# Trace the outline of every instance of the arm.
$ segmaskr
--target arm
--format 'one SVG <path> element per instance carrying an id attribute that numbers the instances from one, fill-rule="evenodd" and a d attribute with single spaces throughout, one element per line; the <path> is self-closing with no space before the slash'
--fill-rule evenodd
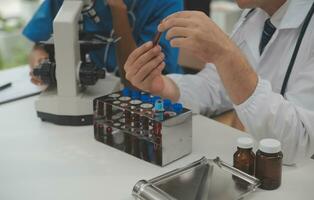
<path id="1" fill-rule="evenodd" d="M 166 65 L 164 61 L 165 55 L 161 51 L 161 47 L 158 45 L 154 47 L 151 41 L 144 44 L 131 53 L 125 64 L 124 68 L 126 72 L 126 77 L 132 84 L 134 86 L 144 91 L 148 92 L 176 101 L 179 99 L 179 90 L 175 83 L 168 77 L 162 75 L 162 71 Z"/>
<path id="2" fill-rule="evenodd" d="M 251 67 L 245 57 L 230 38 L 203 13 L 191 11 L 191 12 L 185 11 L 187 12 L 182 12 L 176 13 L 168 17 L 160 24 L 159 29 L 162 32 L 167 31 L 167 35 L 166 37 L 170 42 L 173 47 L 182 48 L 192 52 L 206 63 L 214 63 L 221 80 L 230 98 L 234 104 L 240 104 L 250 97 L 255 89 L 257 84 L 257 75 Z"/>
<path id="3" fill-rule="evenodd" d="M 235 107 L 237 114 L 249 133 L 259 140 L 265 138 L 275 138 L 281 141 L 284 154 L 284 164 L 293 164 L 305 157 L 309 157 L 313 155 L 314 151 L 314 128 L 313 124 L 314 120 L 314 112 L 308 108 L 302 107 L 290 101 L 283 98 L 280 94 L 273 92 L 270 84 L 268 81 L 260 79 L 257 87 L 253 95 L 244 103 Z M 313 95 L 309 98 L 313 99 Z"/>
<path id="4" fill-rule="evenodd" d="M 282 142 L 282 147 L 284 154 L 284 164 L 293 164 L 305 157 L 311 157 L 314 153 L 314 92 L 314 59 L 312 58 L 304 62 L 303 66 L 307 66 L 294 78 L 293 84 L 290 84 L 289 89 L 286 94 L 286 100 L 280 94 L 273 92 L 271 85 L 268 81 L 259 78 L 258 85 L 252 96 L 242 104 L 234 107 L 240 119 L 246 128 L 248 132 L 252 134 L 256 139 L 269 138 L 275 138 Z"/>
<path id="5" fill-rule="evenodd" d="M 202 71 L 195 75 L 168 75 L 177 85 L 179 89 L 180 93 L 179 102 L 183 103 L 185 107 L 189 108 L 195 113 L 201 113 L 202 115 L 211 116 L 220 114 L 226 111 L 231 110 L 233 106 L 223 86 L 219 76 L 214 65 L 212 64 L 207 64 Z"/>
<path id="6" fill-rule="evenodd" d="M 310 157 L 314 152 L 314 126 L 313 97 L 314 81 L 313 58 L 308 63 L 304 63 L 304 66 L 310 66 L 303 72 L 298 74 L 298 82 L 291 88 L 286 100 L 279 94 L 273 92 L 269 82 L 265 80 L 259 79 L 257 75 L 241 52 L 236 46 L 211 20 L 205 18 L 203 14 L 196 12 L 182 12 L 171 16 L 163 21 L 159 28 L 161 32 L 168 30 L 167 37 L 171 42 L 172 46 L 189 49 L 205 61 L 214 63 L 220 78 L 230 98 L 235 105 L 236 111 L 249 133 L 253 134 L 257 140 L 267 137 L 278 139 L 282 144 L 285 164 L 293 164 L 299 158 Z"/>
<path id="7" fill-rule="evenodd" d="M 127 12 L 127 8 L 123 1 L 124 0 L 108 0 L 108 5 L 110 6 L 113 20 L 113 25 L 115 32 L 115 36 L 117 37 L 121 37 L 121 40 L 118 42 L 116 52 L 117 50 L 117 58 L 120 72 L 122 80 L 123 83 L 127 84 L 125 78 L 125 72 L 123 67 L 128 57 L 131 53 L 132 51 L 136 49 L 137 46 L 135 41 L 132 35 L 132 29 L 129 23 L 128 15 Z"/>
<path id="8" fill-rule="evenodd" d="M 186 49 L 194 53 L 204 61 L 208 63 L 214 63 L 217 67 L 217 69 L 220 79 L 223 83 L 225 88 L 231 99 L 235 104 L 239 104 L 243 102 L 250 96 L 251 96 L 257 85 L 257 76 L 256 74 L 240 51 L 232 41 L 204 14 L 199 12 L 180 12 L 174 14 L 162 21 L 159 27 L 159 31 L 163 32 L 168 31 L 166 37 L 170 42 L 171 46 Z M 177 85 L 168 78 L 156 73 L 156 68 L 164 57 L 162 53 L 157 48 L 153 49 L 148 43 L 147 47 L 144 46 L 134 52 L 126 66 L 126 71 L 128 71 L 127 78 L 138 87 L 145 90 L 171 99 L 177 101 L 181 95 Z M 207 92 L 212 93 L 212 102 L 219 100 L 218 102 L 228 102 L 223 96 L 219 87 L 213 88 L 209 87 Z M 217 104 L 214 106 L 209 103 L 202 106 L 207 108 L 210 107 L 215 111 L 222 109 Z M 200 85 L 206 85 L 210 82 L 211 78 L 200 79 L 194 81 L 202 80 Z M 193 90 L 197 97 L 203 96 L 203 93 L 198 93 L 199 89 Z M 193 85 L 193 80 L 186 85 Z M 205 110 L 198 105 L 200 111 Z M 154 61 L 148 61 L 155 57 Z M 134 70 L 130 69 L 133 64 Z M 146 81 L 145 77 L 149 78 Z M 229 103 L 226 103 L 223 107 Z"/>
<path id="9" fill-rule="evenodd" d="M 298 74 L 298 82 L 294 83 L 287 94 L 287 101 L 279 94 L 273 92 L 269 82 L 258 78 L 247 62 L 244 56 L 234 47 L 232 42 L 228 40 L 218 28 L 212 26 L 207 33 L 203 33 L 204 29 L 200 28 L 204 22 L 204 18 L 200 24 L 191 21 L 192 16 L 187 17 L 184 20 L 176 19 L 167 25 L 169 30 L 167 38 L 175 38 L 170 40 L 173 46 L 179 46 L 190 50 L 206 61 L 210 61 L 216 64 L 217 71 L 219 76 L 222 81 L 227 93 L 235 105 L 236 112 L 248 131 L 258 140 L 266 137 L 275 138 L 281 141 L 284 154 L 284 164 L 292 164 L 296 162 L 298 158 L 310 157 L 314 152 L 314 112 L 313 93 L 308 91 L 314 91 L 314 59 L 309 60 L 303 65 L 308 67 L 303 72 Z M 196 87 L 210 87 L 213 83 L 208 79 L 208 83 L 197 78 L 187 78 L 183 77 L 178 82 L 180 86 L 181 94 L 178 88 L 166 86 L 171 84 L 164 81 L 152 66 L 156 66 L 162 61 L 158 56 L 163 55 L 156 49 L 152 49 L 148 46 L 137 50 L 130 60 L 131 62 L 134 58 L 141 73 L 145 74 L 141 69 L 148 71 L 154 69 L 152 73 L 145 75 L 156 81 L 156 85 L 150 84 L 144 84 L 149 91 L 155 91 L 157 83 L 161 86 L 156 91 L 167 97 L 173 97 L 177 100 L 179 96 L 189 95 L 189 98 L 200 96 L 205 96 L 204 102 L 208 97 L 208 105 L 216 105 L 209 102 L 216 102 L 218 98 L 210 99 L 208 93 L 213 97 L 216 91 L 222 90 L 209 89 L 206 93 Z M 126 70 L 129 74 L 130 80 L 134 76 L 140 77 L 137 72 L 128 71 L 128 65 L 126 65 Z M 196 88 L 191 88 L 185 93 L 182 87 L 189 84 Z M 149 55 L 155 57 L 154 62 L 149 64 L 146 59 Z M 197 99 L 199 106 L 203 100 Z M 191 30 L 185 29 L 191 25 Z M 166 88 L 171 88 L 169 93 Z M 160 27 L 161 31 L 165 27 Z M 225 55 L 222 58 L 220 54 Z"/>
<path id="10" fill-rule="evenodd" d="M 191 108 L 194 113 L 200 113 L 208 115 L 216 114 L 228 110 L 232 108 L 232 104 L 225 93 L 219 77 L 214 66 L 212 65 L 207 65 L 198 75 L 173 75 L 165 76 L 161 74 L 162 69 L 165 67 L 164 56 L 159 46 L 153 47 L 152 43 L 148 42 L 134 51 L 130 56 L 125 65 L 126 77 L 133 85 L 142 90 L 170 99 L 175 102 L 179 100 L 187 107 Z"/>
<path id="11" fill-rule="evenodd" d="M 237 47 L 205 14 L 198 12 L 180 12 L 174 14 L 167 18 L 160 24 L 159 29 L 160 32 L 168 31 L 166 37 L 170 42 L 171 46 L 186 49 L 192 52 L 206 62 L 215 64 L 220 78 L 231 100 L 236 104 L 240 104 L 250 97 L 255 89 L 257 84 L 257 76 Z M 180 92 L 177 85 L 168 78 L 156 73 L 156 66 L 160 65 L 164 57 L 160 49 L 154 48 L 149 43 L 134 51 L 129 60 L 125 66 L 127 73 L 127 77 L 132 83 L 137 85 L 137 87 L 176 101 L 180 98 Z M 212 89 L 206 92 L 213 91 L 218 98 L 222 100 L 221 89 Z M 201 81 L 206 85 L 206 81 Z M 200 90 L 195 89 L 195 93 Z M 132 71 L 131 66 L 135 67 Z M 209 78 L 204 80 L 211 80 Z M 196 96 L 203 96 L 201 94 Z"/>

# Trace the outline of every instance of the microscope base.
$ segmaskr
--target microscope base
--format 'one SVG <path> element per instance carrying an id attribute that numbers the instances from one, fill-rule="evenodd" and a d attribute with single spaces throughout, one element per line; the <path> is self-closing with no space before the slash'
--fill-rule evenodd
<path id="1" fill-rule="evenodd" d="M 50 114 L 50 113 L 37 112 L 37 116 L 43 121 L 51 122 L 52 123 L 59 125 L 75 126 L 79 126 L 92 125 L 93 123 L 93 115 L 72 116 L 58 115 Z"/>
<path id="2" fill-rule="evenodd" d="M 60 125 L 76 126 L 93 125 L 93 101 L 94 99 L 104 95 L 118 90 L 120 85 L 120 79 L 112 75 L 108 74 L 107 78 L 100 80 L 93 87 L 88 87 L 84 90 L 80 91 L 76 96 L 59 96 L 56 89 L 43 92 L 35 103 L 35 108 L 37 112 L 38 117 L 44 121 L 49 122 Z"/>

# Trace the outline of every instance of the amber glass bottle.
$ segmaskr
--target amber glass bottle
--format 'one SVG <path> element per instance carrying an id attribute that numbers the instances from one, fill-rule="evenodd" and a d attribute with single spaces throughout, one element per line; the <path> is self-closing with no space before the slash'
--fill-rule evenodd
<path id="1" fill-rule="evenodd" d="M 234 154 L 233 157 L 234 163 L 234 167 L 250 175 L 254 176 L 255 164 L 255 155 L 253 151 L 252 152 L 253 146 L 253 141 L 251 138 L 247 137 L 242 137 L 237 140 L 237 150 Z"/>
<path id="2" fill-rule="evenodd" d="M 262 189 L 269 190 L 273 190 L 279 188 L 281 184 L 282 170 L 282 163 L 283 155 L 281 151 L 281 144 L 279 141 L 272 139 L 264 139 L 262 140 L 261 140 L 259 145 L 259 149 L 256 154 L 256 178 L 260 179 L 261 183 L 260 188 Z"/>

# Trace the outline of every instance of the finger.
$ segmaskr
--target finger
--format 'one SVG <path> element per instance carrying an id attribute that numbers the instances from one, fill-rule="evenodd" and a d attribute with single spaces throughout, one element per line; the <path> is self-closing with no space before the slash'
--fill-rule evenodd
<path id="1" fill-rule="evenodd" d="M 149 88 L 144 88 L 149 91 L 150 90 L 153 88 L 160 88 L 155 85 L 152 85 L 154 80 L 159 76 L 161 76 L 162 71 L 165 67 L 166 66 L 165 62 L 163 62 L 149 74 L 148 77 L 147 77 L 142 81 L 141 85 L 147 86 Z"/>
<path id="2" fill-rule="evenodd" d="M 39 83 L 33 78 L 30 79 L 33 84 L 37 85 Z"/>
<path id="3" fill-rule="evenodd" d="M 171 40 L 170 43 L 171 47 L 178 48 L 189 49 L 194 46 L 188 38 L 175 38 Z"/>
<path id="4" fill-rule="evenodd" d="M 163 62 L 164 62 L 165 57 L 164 54 L 161 54 L 161 55 L 157 57 L 153 60 L 149 61 L 151 62 L 147 65 L 151 67 L 146 67 L 140 70 L 139 71 L 137 74 L 140 78 L 141 77 L 140 81 L 142 81 L 156 68 Z"/>
<path id="5" fill-rule="evenodd" d="M 192 22 L 189 18 L 172 18 L 170 19 L 165 21 L 159 24 L 158 29 L 158 31 L 163 32 L 173 27 L 187 27 L 191 26 Z"/>
<path id="6" fill-rule="evenodd" d="M 43 83 L 41 80 L 34 77 L 32 77 L 31 80 L 32 83 L 39 86 L 44 84 Z"/>
<path id="7" fill-rule="evenodd" d="M 170 19 L 175 18 L 185 18 L 183 19 L 189 18 L 197 14 L 200 11 L 179 11 L 181 12 L 177 12 L 170 15 L 161 21 L 164 22 Z"/>
<path id="8" fill-rule="evenodd" d="M 158 67 L 163 61 L 165 56 L 164 55 L 160 55 L 153 59 L 138 71 L 138 73 L 133 76 L 133 83 L 137 85 L 141 82 L 148 76 L 150 72 L 152 72 L 154 68 Z"/>
<path id="9" fill-rule="evenodd" d="M 130 66 L 142 55 L 146 52 L 150 50 L 151 49 L 153 45 L 151 41 L 149 42 L 148 42 L 144 44 L 132 52 L 127 60 L 125 64 L 126 68 Z"/>
<path id="10" fill-rule="evenodd" d="M 150 61 L 154 58 L 161 55 L 161 47 L 159 45 L 150 50 L 140 57 L 139 57 L 137 61 L 136 60 L 132 66 L 132 68 L 130 71 L 129 69 L 130 73 L 129 75 L 133 76 L 133 75 L 137 74 L 140 69 Z"/>
<path id="11" fill-rule="evenodd" d="M 177 27 L 176 27 L 169 29 L 169 30 L 166 35 L 166 39 L 169 40 L 179 37 L 179 38 L 181 37 L 182 38 L 191 36 L 191 31 L 192 33 L 191 29 L 187 28 Z"/>

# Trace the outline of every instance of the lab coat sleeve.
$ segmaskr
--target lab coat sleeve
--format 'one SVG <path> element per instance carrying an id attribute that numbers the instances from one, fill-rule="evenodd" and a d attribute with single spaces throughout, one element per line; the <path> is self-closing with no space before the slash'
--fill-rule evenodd
<path id="1" fill-rule="evenodd" d="M 252 134 L 255 139 L 259 140 L 265 138 L 273 138 L 282 142 L 282 149 L 284 156 L 284 164 L 294 164 L 305 157 L 309 157 L 313 155 L 314 151 L 314 67 L 314 59 L 311 59 L 311 63 L 308 68 L 308 69 L 301 73 L 298 73 L 297 81 L 290 80 L 292 83 L 286 94 L 286 99 L 281 95 L 272 91 L 271 85 L 269 81 L 259 78 L 258 84 L 252 96 L 248 98 L 245 102 L 239 105 L 235 105 L 235 109 L 241 121 L 245 127 L 248 133 Z"/>
<path id="2" fill-rule="evenodd" d="M 140 36 L 136 44 L 142 44 L 148 41 L 152 40 L 157 32 L 157 28 L 161 21 L 168 16 L 176 12 L 183 10 L 183 1 L 179 0 L 157 0 L 152 11 L 151 15 L 144 26 L 143 30 L 140 30 Z M 165 37 L 166 34 L 164 33 L 161 38 L 159 44 L 162 48 L 163 52 L 165 55 L 165 61 L 166 65 L 165 72 L 168 73 L 182 73 L 181 67 L 177 64 L 179 51 L 177 48 L 172 48 L 169 42 Z"/>
<path id="3" fill-rule="evenodd" d="M 219 114 L 228 110 L 232 109 L 232 104 L 226 93 L 216 70 L 215 66 L 212 64 L 207 64 L 202 71 L 195 75 L 168 75 L 177 85 L 180 91 L 180 97 L 179 102 L 183 103 L 184 106 L 192 110 L 192 112 L 198 114 L 202 114 L 208 116 Z"/>

